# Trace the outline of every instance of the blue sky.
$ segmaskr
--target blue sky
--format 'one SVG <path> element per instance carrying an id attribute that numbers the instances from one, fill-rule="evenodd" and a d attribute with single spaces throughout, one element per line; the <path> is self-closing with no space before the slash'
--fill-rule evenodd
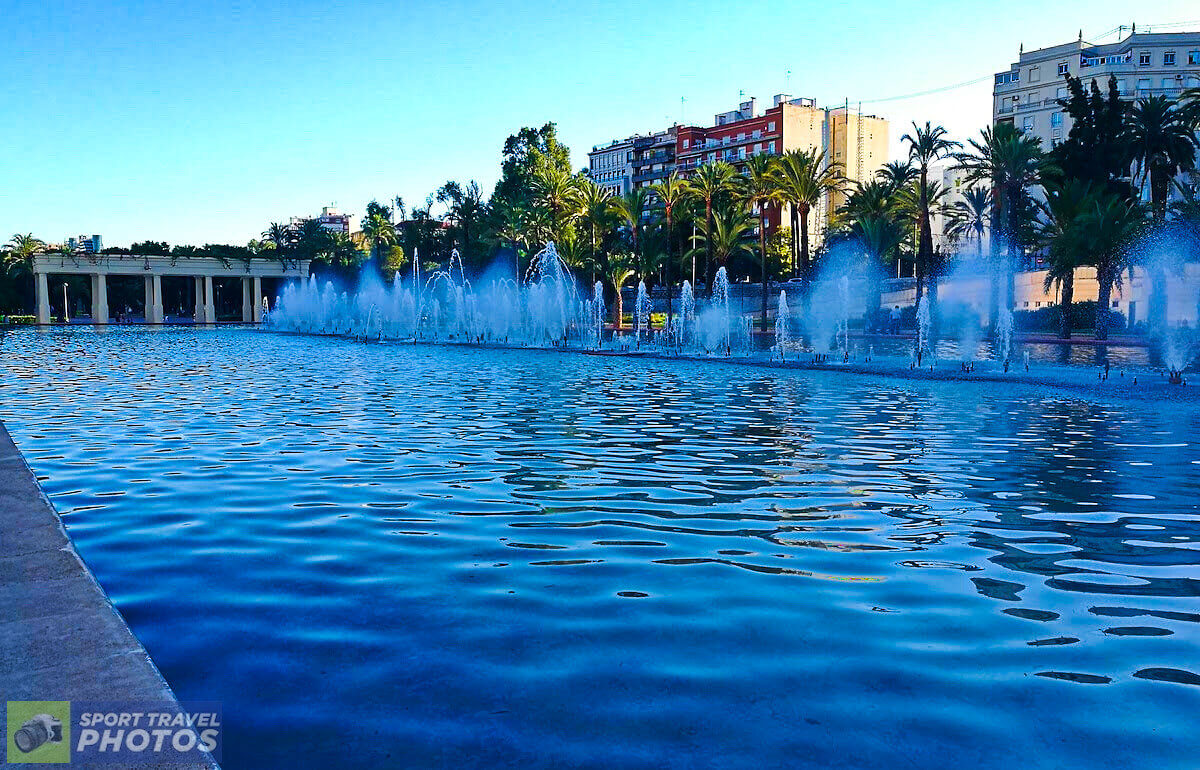
<path id="1" fill-rule="evenodd" d="M 360 215 L 369 199 L 399 195 L 416 204 L 446 179 L 477 179 L 489 193 L 498 173 L 502 141 L 520 127 L 555 120 L 578 168 L 592 145 L 633 132 L 659 129 L 679 119 L 708 124 L 714 113 L 735 107 L 741 90 L 765 102 L 782 90 L 829 105 L 848 99 L 892 121 L 893 145 L 912 119 L 940 121 L 959 138 L 976 133 L 989 119 L 990 75 L 1015 60 L 1019 43 L 1036 48 L 1072 39 L 1081 27 L 1090 40 L 1123 23 L 1160 24 L 1200 20 L 1195 0 L 1139 2 L 1135 19 L 1125 2 L 894 2 L 882 0 L 853 3 L 614 1 L 594 6 L 519 0 L 503 3 L 457 0 L 435 3 L 188 2 L 71 3 L 0 0 L 9 46 L 0 61 L 3 151 L 0 155 L 0 235 L 30 231 L 51 242 L 70 234 L 101 232 L 108 246 L 149 238 L 177 243 L 246 242 L 274 220 L 315 212 L 330 203 Z M 919 98 L 871 102 L 986 77 L 974 85 Z"/>

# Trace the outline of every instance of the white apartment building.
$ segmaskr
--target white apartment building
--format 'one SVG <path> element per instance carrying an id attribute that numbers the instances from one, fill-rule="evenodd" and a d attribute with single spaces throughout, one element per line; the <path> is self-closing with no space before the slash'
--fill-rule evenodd
<path id="1" fill-rule="evenodd" d="M 92 254 L 101 252 L 103 248 L 101 235 L 97 234 L 91 235 L 81 235 L 74 237 L 67 237 L 66 244 L 69 250 L 73 252 L 80 252 Z"/>
<path id="2" fill-rule="evenodd" d="M 589 154 L 588 176 L 595 184 L 617 197 L 633 190 L 634 182 L 633 148 L 635 136 L 624 139 L 616 140 L 607 145 L 597 145 Z"/>
<path id="3" fill-rule="evenodd" d="M 1200 32 L 1156 33 L 1132 33 L 1118 42 L 1097 45 L 1078 39 L 1069 43 L 1019 54 L 1019 59 L 1005 71 L 996 73 L 994 81 L 993 123 L 1008 122 L 1041 139 L 1045 148 L 1065 139 L 1071 127 L 1071 118 L 1056 101 L 1067 97 L 1065 74 L 1081 78 L 1086 88 L 1094 78 L 1102 90 L 1106 89 L 1110 76 L 1116 78 L 1118 90 L 1130 99 L 1160 94 L 1176 98 L 1184 89 L 1200 86 Z"/>

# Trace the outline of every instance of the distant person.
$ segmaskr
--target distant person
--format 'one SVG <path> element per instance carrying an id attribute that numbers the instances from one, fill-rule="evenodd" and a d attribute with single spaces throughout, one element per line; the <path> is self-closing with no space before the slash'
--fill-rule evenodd
<path id="1" fill-rule="evenodd" d="M 891 333 L 897 335 L 900 333 L 901 321 L 901 312 L 900 308 L 897 304 L 891 311 L 890 315 L 891 321 Z"/>

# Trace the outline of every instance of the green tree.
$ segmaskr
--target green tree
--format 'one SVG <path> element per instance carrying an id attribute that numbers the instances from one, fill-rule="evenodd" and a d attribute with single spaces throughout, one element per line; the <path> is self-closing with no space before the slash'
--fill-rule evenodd
<path id="1" fill-rule="evenodd" d="M 384 255 L 390 247 L 396 245 L 398 241 L 395 225 L 390 221 L 391 209 L 372 201 L 368 206 L 368 212 L 362 220 L 362 230 L 364 239 L 368 247 L 371 259 L 375 262 L 377 266 L 382 264 L 382 260 Z"/>
<path id="2" fill-rule="evenodd" d="M 919 305 L 923 291 L 928 287 L 931 305 L 936 304 L 937 294 L 936 276 L 933 269 L 933 250 L 929 193 L 932 189 L 928 176 L 931 165 L 962 145 L 945 137 L 947 133 L 942 126 L 933 126 L 927 120 L 922 128 L 913 122 L 913 132 L 902 137 L 901 141 L 907 144 L 910 164 L 914 165 L 918 173 L 917 192 L 918 239 L 915 263 L 916 281 L 916 300 Z"/>
<path id="3" fill-rule="evenodd" d="M 745 170 L 738 185 L 740 196 L 751 209 L 757 211 L 758 223 L 759 259 L 761 263 L 761 328 L 764 334 L 767 330 L 768 318 L 768 264 L 766 240 L 766 232 L 770 208 L 783 202 L 783 185 L 777 159 L 764 153 L 748 157 Z"/>
<path id="4" fill-rule="evenodd" d="M 783 199 L 790 207 L 792 241 L 791 248 L 793 277 L 801 277 L 802 302 L 807 305 L 811 282 L 810 234 L 810 218 L 812 210 L 825 197 L 844 188 L 845 182 L 838 163 L 825 164 L 819 149 L 813 148 L 808 150 L 790 150 L 781 157 L 780 168 L 780 186 Z"/>
<path id="5" fill-rule="evenodd" d="M 1025 135 L 1008 123 L 1000 123 L 993 127 L 984 128 L 979 139 L 969 139 L 967 150 L 954 155 L 958 168 L 965 171 L 969 183 L 985 183 L 992 193 L 989 209 L 991 215 L 990 236 L 992 270 L 989 309 L 989 323 L 993 325 L 998 317 L 999 281 L 1004 280 L 1009 286 L 1008 297 L 1012 296 L 1012 264 L 1022 252 L 1027 230 L 1026 215 L 1032 208 L 1030 190 L 1041 183 L 1047 160 L 1038 138 Z M 1007 250 L 1008 260 L 1004 259 L 1002 248 Z"/>
<path id="6" fill-rule="evenodd" d="M 1110 190 L 1095 191 L 1093 199 L 1079 217 L 1079 227 L 1085 238 L 1084 249 L 1097 271 L 1098 291 L 1096 327 L 1095 334 L 1097 339 L 1107 339 L 1112 288 L 1119 284 L 1122 272 L 1129 264 L 1130 249 L 1143 230 L 1145 216 L 1140 205 Z"/>
<path id="7" fill-rule="evenodd" d="M 673 260 L 674 228 L 677 213 L 687 196 L 686 184 L 673 170 L 670 175 L 651 187 L 656 203 L 662 209 L 666 230 L 666 259 L 664 260 L 665 272 L 664 282 L 667 288 L 667 324 L 670 325 L 673 313 L 672 299 L 673 289 L 671 274 L 671 264 Z"/>
<path id="8" fill-rule="evenodd" d="M 704 228 L 706 247 L 706 283 L 711 293 L 716 256 L 713 247 L 715 241 L 706 234 L 715 232 L 714 219 L 714 206 L 731 192 L 736 174 L 734 168 L 725 161 L 701 165 L 692 177 L 687 180 L 688 190 L 692 198 L 704 205 Z"/>
<path id="9" fill-rule="evenodd" d="M 855 231 L 864 258 L 863 267 L 865 281 L 868 288 L 865 311 L 865 327 L 873 332 L 880 331 L 880 310 L 882 293 L 881 274 L 882 268 L 895 258 L 905 236 L 903 228 L 893 217 L 882 213 L 870 214 L 856 222 Z"/>
<path id="10" fill-rule="evenodd" d="M 1088 181 L 1073 179 L 1048 182 L 1045 187 L 1046 201 L 1039 204 L 1042 214 L 1039 232 L 1042 244 L 1047 250 L 1049 266 L 1043 289 L 1048 291 L 1057 284 L 1059 288 L 1060 304 L 1059 337 L 1068 340 L 1072 333 L 1072 312 L 1075 270 L 1083 264 L 1083 253 L 1089 246 L 1089 240 L 1083 230 L 1083 213 L 1091 208 L 1096 201 Z"/>
<path id="11" fill-rule="evenodd" d="M 1161 228 L 1165 222 L 1172 179 L 1181 172 L 1194 169 L 1197 138 L 1185 112 L 1172 101 L 1160 95 L 1138 100 L 1127 116 L 1126 136 L 1142 187 L 1149 185 L 1151 208 L 1156 224 Z M 1161 333 L 1166 328 L 1167 280 L 1165 266 L 1158 262 L 1147 266 L 1151 285 L 1148 319 L 1152 333 Z"/>
<path id="12" fill-rule="evenodd" d="M 988 227 L 990 198 L 987 188 L 972 184 L 964 191 L 960 200 L 956 200 L 948 209 L 948 223 L 947 234 L 956 240 L 969 240 L 974 242 L 977 251 L 982 252 L 983 237 Z"/>
<path id="13" fill-rule="evenodd" d="M 580 184 L 580 197 L 581 211 L 580 226 L 586 231 L 589 251 L 588 267 L 591 273 L 590 285 L 595 285 L 597 270 L 601 264 L 600 257 L 598 253 L 599 241 L 612 226 L 615 220 L 612 197 L 608 190 L 600 187 L 589 179 L 584 179 Z"/>
<path id="14" fill-rule="evenodd" d="M 501 176 L 493 193 L 493 204 L 498 198 L 514 203 L 530 205 L 535 177 L 549 169 L 555 169 L 569 175 L 571 171 L 569 149 L 558 141 L 556 123 L 549 122 L 538 128 L 524 127 L 506 139 L 502 152 Z"/>
<path id="15" fill-rule="evenodd" d="M 546 166 L 537 172 L 532 181 L 532 197 L 536 206 L 545 210 L 548 214 L 547 240 L 556 240 L 563 230 L 573 222 L 580 212 L 581 204 L 579 179 L 568 171 L 556 166 Z"/>
<path id="16" fill-rule="evenodd" d="M 453 233 L 459 245 L 460 255 L 466 264 L 478 265 L 479 256 L 475 247 L 475 241 L 480 235 L 481 224 L 487 214 L 487 207 L 483 200 L 478 183 L 473 180 L 464 186 L 454 181 L 448 181 L 436 193 L 437 200 L 447 206 L 447 219 L 452 225 Z"/>
<path id="17" fill-rule="evenodd" d="M 615 301 L 613 307 L 615 332 L 619 334 L 621 330 L 623 321 L 623 307 L 622 288 L 629 279 L 636 274 L 634 269 L 635 263 L 633 255 L 623 251 L 618 251 L 609 254 L 606 260 L 604 276 L 615 293 Z"/>

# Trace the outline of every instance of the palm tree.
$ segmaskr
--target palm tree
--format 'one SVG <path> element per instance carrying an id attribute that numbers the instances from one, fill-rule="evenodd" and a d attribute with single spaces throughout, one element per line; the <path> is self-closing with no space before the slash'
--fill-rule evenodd
<path id="1" fill-rule="evenodd" d="M 363 235 L 369 247 L 371 257 L 378 265 L 386 248 L 395 245 L 397 241 L 396 229 L 390 219 L 381 213 L 376 212 L 363 219 L 362 224 Z"/>
<path id="2" fill-rule="evenodd" d="M 807 303 L 811 278 L 810 266 L 809 219 L 812 210 L 825 197 L 844 188 L 845 182 L 838 163 L 824 164 L 819 149 L 813 148 L 809 150 L 790 150 L 781 157 L 780 168 L 780 186 L 783 199 L 791 206 L 793 276 L 802 278 L 802 302 Z"/>
<path id="3" fill-rule="evenodd" d="M 15 233 L 12 237 L 0 255 L 3 259 L 3 266 L 7 268 L 27 266 L 31 264 L 33 256 L 46 248 L 45 242 L 35 237 L 30 233 L 25 234 Z"/>
<path id="4" fill-rule="evenodd" d="M 704 243 L 704 252 L 714 254 L 714 264 L 726 265 L 731 258 L 743 255 L 752 255 L 752 250 L 746 243 L 746 238 L 754 228 L 754 221 L 743 206 L 723 206 L 714 212 L 711 228 L 707 223 L 701 226 L 700 237 Z M 700 251 L 698 246 L 694 251 Z"/>
<path id="5" fill-rule="evenodd" d="M 961 200 L 956 200 L 950 207 L 948 213 L 949 225 L 946 233 L 956 240 L 964 238 L 974 240 L 977 251 L 982 251 L 983 236 L 988 226 L 990 195 L 984 187 L 973 185 L 964 190 Z"/>
<path id="6" fill-rule="evenodd" d="M 643 187 L 635 187 L 621 196 L 614 198 L 612 202 L 613 211 L 629 228 L 635 259 L 639 254 L 639 231 L 641 227 L 642 215 L 646 208 L 649 191 Z"/>
<path id="7" fill-rule="evenodd" d="M 705 224 L 704 231 L 708 233 L 713 231 L 713 215 L 714 203 L 729 191 L 736 175 L 734 168 L 728 163 L 722 161 L 701 165 L 692 177 L 687 180 L 688 189 L 692 198 L 703 202 L 705 213 Z M 715 257 L 712 239 L 706 238 L 707 255 L 706 270 L 706 282 L 711 292 Z"/>
<path id="8" fill-rule="evenodd" d="M 905 238 L 904 230 L 896 220 L 886 214 L 871 214 L 856 222 L 855 230 L 864 255 L 864 273 L 868 290 L 868 294 L 865 311 L 865 326 L 872 331 L 879 331 L 879 312 L 882 292 L 880 273 L 882 267 L 893 259 Z"/>
<path id="9" fill-rule="evenodd" d="M 579 179 L 566 170 L 557 166 L 547 165 L 538 170 L 532 180 L 532 192 L 534 201 L 549 212 L 549 221 L 550 239 L 555 239 L 564 227 L 572 221 L 579 212 L 580 202 Z"/>
<path id="10" fill-rule="evenodd" d="M 1141 233 L 1144 223 L 1144 214 L 1141 205 L 1107 189 L 1096 193 L 1093 199 L 1079 216 L 1078 225 L 1084 237 L 1084 248 L 1097 272 L 1098 292 L 1095 335 L 1097 339 L 1107 339 L 1109 308 L 1113 285 L 1119 283 L 1122 271 L 1129 263 L 1129 249 Z"/>
<path id="11" fill-rule="evenodd" d="M 600 264 L 597 252 L 599 239 L 611 226 L 614 218 L 612 197 L 608 190 L 597 185 L 589 179 L 582 179 L 579 190 L 581 211 L 580 226 L 587 232 L 589 251 L 588 267 L 591 273 L 590 285 L 595 283 L 597 270 Z"/>
<path id="12" fill-rule="evenodd" d="M 614 329 L 616 334 L 620 333 L 623 317 L 623 300 L 621 290 L 626 281 L 635 274 L 633 255 L 627 252 L 619 251 L 609 255 L 606 261 L 604 276 L 615 291 L 614 316 Z"/>
<path id="13" fill-rule="evenodd" d="M 908 143 L 910 163 L 914 163 L 919 173 L 918 186 L 919 197 L 918 204 L 919 227 L 916 260 L 916 300 L 919 304 L 926 280 L 930 279 L 930 304 L 935 304 L 937 291 L 936 278 L 932 276 L 933 249 L 930 216 L 929 184 L 928 175 L 930 165 L 957 148 L 961 147 L 961 143 L 947 139 L 945 129 L 941 126 L 932 126 L 927 120 L 923 128 L 913 123 L 914 132 L 903 136 L 900 141 Z"/>
<path id="14" fill-rule="evenodd" d="M 910 159 L 888 162 L 876 172 L 876 178 L 885 184 L 894 192 L 900 190 L 919 177 L 919 170 L 912 165 Z"/>
<path id="15" fill-rule="evenodd" d="M 1038 138 L 1025 135 L 1009 123 L 1000 123 L 993 127 L 984 128 L 979 139 L 968 140 L 969 151 L 953 154 L 958 168 L 965 171 L 969 183 L 983 182 L 991 187 L 991 211 L 990 237 L 993 272 L 989 312 L 990 324 L 995 322 L 999 299 L 998 273 L 1003 270 L 1005 281 L 1010 284 L 1012 278 L 1011 265 L 1001 266 L 1001 243 L 1009 250 L 1009 256 L 1015 257 L 1019 250 L 1022 227 L 1021 214 L 1028 209 L 1029 189 L 1040 183 L 1046 159 Z M 1012 297 L 1011 284 L 1008 296 Z"/>
<path id="16" fill-rule="evenodd" d="M 1040 239 L 1048 251 L 1049 267 L 1043 290 L 1048 291 L 1057 283 L 1059 289 L 1060 301 L 1059 338 L 1070 339 L 1072 332 L 1073 281 L 1076 269 L 1083 264 L 1082 257 L 1088 241 L 1081 229 L 1081 216 L 1084 211 L 1090 209 L 1095 200 L 1089 183 L 1080 179 L 1046 184 L 1046 202 L 1038 204 L 1044 218 L 1039 228 Z"/>
<path id="17" fill-rule="evenodd" d="M 461 233 L 460 246 L 460 256 L 470 265 L 473 249 L 472 231 L 477 233 L 477 227 L 486 215 L 487 211 L 478 183 L 473 180 L 464 186 L 452 181 L 443 185 L 437 192 L 437 200 L 447 205 L 447 217 Z"/>
<path id="18" fill-rule="evenodd" d="M 264 239 L 274 244 L 274 250 L 277 257 L 281 261 L 289 258 L 295 243 L 295 230 L 290 225 L 274 222 L 269 225 L 267 230 L 262 233 Z"/>
<path id="19" fill-rule="evenodd" d="M 505 198 L 501 198 L 491 208 L 492 230 L 498 246 L 508 245 L 512 249 L 514 256 L 514 274 L 518 284 L 521 279 L 519 248 L 524 238 L 525 230 L 526 210 L 519 205 Z"/>
<path id="20" fill-rule="evenodd" d="M 687 196 L 687 188 L 685 183 L 673 170 L 670 175 L 661 181 L 655 184 L 651 188 L 657 202 L 663 209 L 666 227 L 666 253 L 664 282 L 667 289 L 667 324 L 669 328 L 672 318 L 672 295 L 673 289 L 670 272 L 673 255 L 674 220 L 677 208 L 683 203 Z"/>
<path id="21" fill-rule="evenodd" d="M 1165 96 L 1157 95 L 1138 100 L 1127 116 L 1126 129 L 1132 158 L 1137 167 L 1137 176 L 1143 186 L 1149 184 L 1151 210 L 1157 224 L 1161 226 L 1165 222 L 1171 181 L 1178 173 L 1195 168 L 1195 153 L 1198 145 L 1196 136 L 1184 111 Z M 1152 333 L 1162 332 L 1166 324 L 1166 272 L 1162 264 L 1149 265 L 1151 287 L 1148 318 Z"/>
<path id="22" fill-rule="evenodd" d="M 739 195 L 751 209 L 756 209 L 758 214 L 758 227 L 759 253 L 761 264 L 761 326 L 763 333 L 767 331 L 768 295 L 768 264 L 766 250 L 766 236 L 768 208 L 779 203 L 782 199 L 781 181 L 777 158 L 764 154 L 757 154 L 748 158 L 745 171 L 739 182 Z"/>

